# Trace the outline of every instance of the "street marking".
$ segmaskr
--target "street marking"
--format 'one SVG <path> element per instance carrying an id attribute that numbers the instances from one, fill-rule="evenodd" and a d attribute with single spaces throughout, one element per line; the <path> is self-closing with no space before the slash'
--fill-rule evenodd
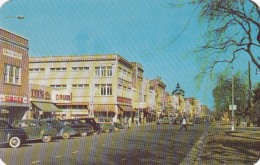
<path id="1" fill-rule="evenodd" d="M 75 154 L 80 151 L 75 151 L 71 153 Z"/>
<path id="2" fill-rule="evenodd" d="M 116 142 L 111 142 L 114 143 Z"/>
<path id="3" fill-rule="evenodd" d="M 94 149 L 94 147 L 90 147 L 90 149 Z"/>
<path id="4" fill-rule="evenodd" d="M 40 163 L 40 160 L 36 160 L 38 161 L 33 161 L 32 164 Z"/>
<path id="5" fill-rule="evenodd" d="M 100 145 L 103 146 L 105 146 L 105 144 Z"/>
<path id="6" fill-rule="evenodd" d="M 54 157 L 61 157 L 63 155 L 57 155 Z"/>

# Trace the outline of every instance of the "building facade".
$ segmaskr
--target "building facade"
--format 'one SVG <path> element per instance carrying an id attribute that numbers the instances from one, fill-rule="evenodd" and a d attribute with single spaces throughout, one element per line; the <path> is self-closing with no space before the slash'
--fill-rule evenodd
<path id="1" fill-rule="evenodd" d="M 0 28 L 0 60 L 1 58 L 0 67 L 1 72 L 0 77 L 0 118 L 3 118 L 11 122 L 16 119 L 22 118 L 25 114 L 29 107 L 28 90 L 28 76 L 29 78 L 28 71 L 28 53 L 29 47 L 27 39 L 23 37 Z"/>
<path id="2" fill-rule="evenodd" d="M 122 57 L 115 54 L 109 55 L 93 55 L 71 56 L 41 57 L 31 57 L 29 61 L 29 78 L 30 84 L 44 85 L 51 87 L 60 93 L 57 97 L 59 99 L 53 104 L 61 110 L 61 112 L 54 112 L 58 115 L 65 115 L 69 118 L 81 115 L 86 116 L 106 116 L 116 118 L 126 115 L 134 114 L 136 110 L 132 108 L 132 99 L 133 94 L 132 90 L 133 72 L 133 65 Z"/>

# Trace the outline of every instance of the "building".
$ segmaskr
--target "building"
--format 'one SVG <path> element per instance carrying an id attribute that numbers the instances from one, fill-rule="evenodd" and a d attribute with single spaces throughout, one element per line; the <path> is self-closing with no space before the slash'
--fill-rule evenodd
<path id="1" fill-rule="evenodd" d="M 137 111 L 132 107 L 133 100 L 132 99 L 133 94 L 132 87 L 135 74 L 133 74 L 134 68 L 133 63 L 129 62 L 121 56 L 114 54 L 110 54 L 108 55 L 87 55 L 77 56 L 31 57 L 29 60 L 29 80 L 30 84 L 36 84 L 42 86 L 48 86 L 54 88 L 57 94 L 51 94 L 57 100 L 52 102 L 62 112 L 55 112 L 56 116 L 65 115 L 69 118 L 79 116 L 106 116 L 116 118 L 120 118 L 125 115 L 136 114 Z M 138 67 L 138 79 L 142 78 L 142 68 Z"/>
<path id="2" fill-rule="evenodd" d="M 152 87 L 155 92 L 155 107 L 156 117 L 157 119 L 163 116 L 164 115 L 163 110 L 164 112 L 166 108 L 167 98 L 165 97 L 166 95 L 165 88 L 166 90 L 166 84 L 162 81 L 160 77 L 156 77 L 158 78 L 151 80 L 151 85 Z"/>
<path id="3" fill-rule="evenodd" d="M 28 90 L 28 77 L 29 79 L 28 70 L 28 60 L 29 62 L 28 53 L 29 47 L 27 39 L 23 37 L 0 28 L 0 60 L 1 58 L 0 67 L 1 72 L 0 77 L 0 117 L 10 121 L 11 122 L 16 119 L 21 119 L 25 114 L 29 107 Z"/>
<path id="4" fill-rule="evenodd" d="M 172 95 L 176 96 L 174 97 L 175 101 L 174 100 L 176 110 L 178 115 L 176 116 L 184 115 L 185 111 L 184 113 L 185 104 L 184 97 L 185 91 L 181 89 L 179 84 L 178 82 L 176 88 L 172 93 Z"/>

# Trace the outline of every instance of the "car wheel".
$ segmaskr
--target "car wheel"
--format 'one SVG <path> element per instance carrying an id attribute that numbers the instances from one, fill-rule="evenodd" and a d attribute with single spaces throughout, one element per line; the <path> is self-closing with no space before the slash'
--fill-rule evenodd
<path id="1" fill-rule="evenodd" d="M 42 137 L 42 141 L 45 143 L 49 143 L 51 140 L 52 139 L 51 135 L 45 135 Z"/>
<path id="2" fill-rule="evenodd" d="M 13 148 L 18 148 L 21 144 L 21 139 L 18 137 L 12 137 L 9 141 L 9 146 Z"/>
<path id="3" fill-rule="evenodd" d="M 98 131 L 94 131 L 93 134 L 96 135 L 101 133 Z"/>
<path id="4" fill-rule="evenodd" d="M 87 136 L 87 132 L 82 132 L 79 134 L 83 137 L 86 137 Z"/>
<path id="5" fill-rule="evenodd" d="M 70 133 L 66 131 L 65 130 L 62 134 L 62 138 L 65 139 L 69 139 L 70 137 Z"/>

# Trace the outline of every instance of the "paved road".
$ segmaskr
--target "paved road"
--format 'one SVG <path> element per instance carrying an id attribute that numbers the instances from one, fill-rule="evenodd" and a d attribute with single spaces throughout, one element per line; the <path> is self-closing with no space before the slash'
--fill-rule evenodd
<path id="1" fill-rule="evenodd" d="M 0 148 L 0 157 L 7 165 L 38 164 L 61 164 L 94 165 L 107 164 L 111 165 L 118 164 L 133 164 L 137 165 L 140 164 L 144 165 L 159 164 L 180 164 L 203 133 L 208 126 L 202 125 L 190 126 L 188 131 L 179 131 L 179 126 L 167 125 L 149 125 L 145 126 L 136 126 L 126 130 L 120 130 L 119 132 L 109 133 L 104 133 L 100 135 L 96 135 L 85 137 L 74 137 L 68 140 L 57 139 L 50 143 L 42 143 L 39 141 L 30 142 L 17 149 L 7 148 Z"/>

